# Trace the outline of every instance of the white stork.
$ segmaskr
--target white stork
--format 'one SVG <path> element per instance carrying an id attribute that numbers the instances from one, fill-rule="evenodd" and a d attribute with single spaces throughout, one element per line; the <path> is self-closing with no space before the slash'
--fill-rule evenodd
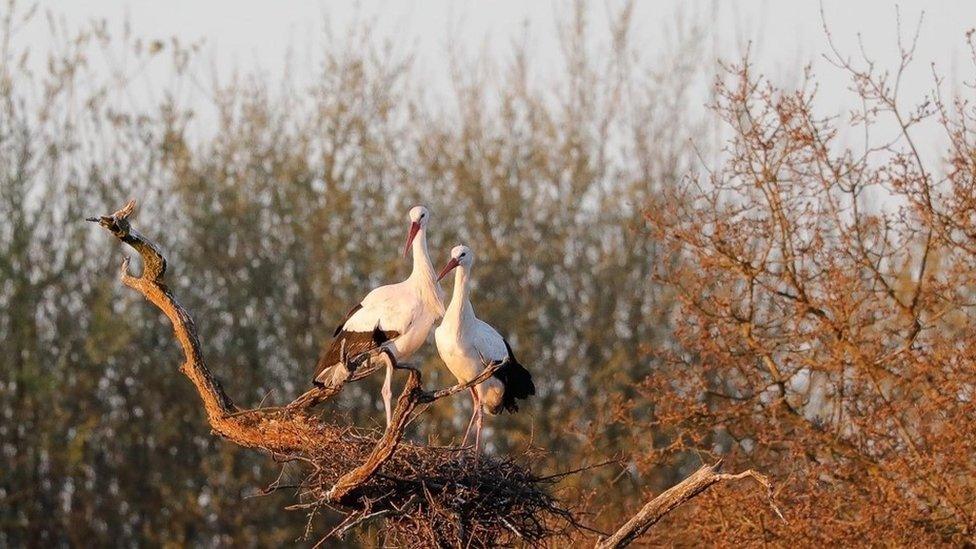
<path id="1" fill-rule="evenodd" d="M 475 455 L 480 454 L 483 410 L 493 415 L 505 410 L 515 413 L 518 409 L 516 399 L 523 399 L 535 394 L 535 387 L 530 373 L 517 361 L 508 342 L 491 326 L 476 317 L 469 299 L 470 289 L 469 285 L 471 268 L 474 261 L 473 253 L 466 245 L 453 247 L 450 259 L 438 276 L 438 281 L 456 268 L 452 297 L 441 324 L 435 330 L 435 342 L 440 356 L 459 383 L 466 383 L 479 375 L 487 363 L 507 362 L 494 375 L 470 390 L 473 404 L 472 415 L 462 441 L 462 447 L 466 444 L 472 425 L 475 426 Z"/>
<path id="2" fill-rule="evenodd" d="M 405 281 L 376 288 L 350 310 L 335 330 L 331 345 L 318 362 L 314 377 L 314 384 L 325 387 L 343 383 L 351 374 L 343 358 L 351 359 L 362 353 L 377 350 L 386 364 L 386 375 L 382 391 L 388 427 L 392 418 L 391 401 L 392 397 L 391 384 L 394 366 L 398 360 L 406 360 L 422 346 L 435 322 L 444 315 L 443 293 L 440 289 L 429 257 L 426 239 L 426 232 L 430 216 L 429 211 L 424 206 L 416 206 L 409 211 L 410 226 L 403 256 L 412 250 L 413 262 L 412 272 Z"/>

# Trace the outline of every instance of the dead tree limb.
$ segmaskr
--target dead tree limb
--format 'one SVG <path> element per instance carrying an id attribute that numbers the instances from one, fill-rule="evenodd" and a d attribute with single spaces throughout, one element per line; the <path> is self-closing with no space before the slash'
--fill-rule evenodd
<path id="1" fill-rule="evenodd" d="M 676 508 L 694 498 L 719 482 L 751 478 L 766 488 L 768 500 L 772 508 L 781 519 L 785 519 L 775 504 L 772 497 L 772 485 L 767 477 L 751 469 L 737 474 L 727 474 L 719 472 L 724 460 L 720 460 L 712 465 L 704 465 L 684 480 L 660 494 L 645 504 L 639 512 L 621 526 L 617 531 L 607 538 L 599 540 L 595 545 L 596 549 L 619 549 L 629 545 Z"/>
<path id="2" fill-rule="evenodd" d="M 175 299 L 163 281 L 166 272 L 167 262 L 157 247 L 131 227 L 128 219 L 135 209 L 135 201 L 131 200 L 111 215 L 87 219 L 97 222 L 124 243 L 129 245 L 140 254 L 143 264 L 142 274 L 136 278 L 129 271 L 130 260 L 126 256 L 122 262 L 120 276 L 122 283 L 137 291 L 161 310 L 171 321 L 177 339 L 182 347 L 185 357 L 181 370 L 192 382 L 203 402 L 209 420 L 219 432 L 224 425 L 220 420 L 225 416 L 238 410 L 206 366 L 194 324 L 189 314 Z"/>
<path id="3" fill-rule="evenodd" d="M 174 297 L 164 280 L 168 264 L 157 246 L 131 227 L 129 219 L 135 208 L 135 201 L 131 200 L 114 214 L 87 219 L 107 229 L 117 238 L 137 251 L 143 262 L 142 274 L 135 276 L 129 272 L 130 261 L 128 257 L 123 258 L 120 275 L 123 284 L 137 291 L 164 313 L 171 322 L 175 336 L 183 351 L 185 360 L 179 369 L 193 384 L 203 403 L 209 424 L 215 433 L 242 446 L 265 448 L 278 454 L 290 454 L 303 449 L 309 437 L 313 437 L 321 427 L 314 418 L 300 414 L 288 422 L 275 421 L 268 413 L 269 409 L 259 409 L 242 412 L 236 406 L 207 366 L 194 323 L 190 315 Z"/>

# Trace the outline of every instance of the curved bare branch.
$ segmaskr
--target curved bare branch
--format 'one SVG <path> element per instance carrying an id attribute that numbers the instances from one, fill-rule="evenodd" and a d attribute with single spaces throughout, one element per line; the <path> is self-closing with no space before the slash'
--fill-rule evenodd
<path id="1" fill-rule="evenodd" d="M 737 474 L 727 474 L 719 472 L 724 460 L 720 460 L 712 465 L 704 465 L 684 480 L 651 500 L 636 514 L 609 537 L 598 541 L 595 545 L 596 549 L 618 549 L 629 545 L 668 514 L 681 505 L 689 501 L 719 482 L 751 478 L 766 489 L 770 506 L 781 519 L 786 521 L 772 499 L 772 485 L 767 477 L 751 469 Z"/>

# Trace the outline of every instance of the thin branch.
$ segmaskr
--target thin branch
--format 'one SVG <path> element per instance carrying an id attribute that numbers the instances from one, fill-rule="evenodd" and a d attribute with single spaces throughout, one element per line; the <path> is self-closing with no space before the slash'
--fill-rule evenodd
<path id="1" fill-rule="evenodd" d="M 457 393 L 478 385 L 486 380 L 508 364 L 509 360 L 507 357 L 505 360 L 495 363 L 489 363 L 485 362 L 485 367 L 476 377 L 465 383 L 460 383 L 453 386 L 436 391 L 433 393 L 426 393 L 421 397 L 423 403 L 431 403 L 440 399 L 451 396 Z"/>
<path id="2" fill-rule="evenodd" d="M 364 523 L 387 515 L 393 512 L 392 508 L 383 510 L 363 515 L 351 515 L 350 518 L 342 522 L 323 538 L 323 540 L 333 537 L 340 539 L 344 538 L 350 530 Z"/>

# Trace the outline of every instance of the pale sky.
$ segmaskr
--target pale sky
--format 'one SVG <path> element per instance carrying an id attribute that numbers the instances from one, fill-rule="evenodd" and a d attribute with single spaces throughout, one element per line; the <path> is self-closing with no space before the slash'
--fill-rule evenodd
<path id="1" fill-rule="evenodd" d="M 289 49 L 297 53 L 296 78 L 315 73 L 314 65 L 303 70 L 301 54 L 323 46 L 322 32 L 328 25 L 340 31 L 356 18 L 375 20 L 376 36 L 419 51 L 416 67 L 434 87 L 447 85 L 446 52 L 449 39 L 453 38 L 470 51 L 486 50 L 504 57 L 513 38 L 527 33 L 537 61 L 543 66 L 560 58 L 555 19 L 566 16 L 572 5 L 565 1 L 494 0 L 490 1 L 454 0 L 359 1 L 291 0 L 277 2 L 233 0 L 78 0 L 72 1 L 40 0 L 40 7 L 74 27 L 90 19 L 105 19 L 116 30 L 128 19 L 135 35 L 150 38 L 178 37 L 183 42 L 203 41 L 203 63 L 199 71 L 216 69 L 221 73 L 259 68 L 273 75 L 282 69 Z M 679 12 L 706 21 L 714 54 L 732 59 L 751 40 L 760 70 L 783 80 L 793 77 L 802 63 L 813 62 L 821 85 L 820 104 L 826 112 L 838 112 L 851 102 L 846 77 L 822 62 L 820 56 L 828 51 L 820 14 L 821 4 L 815 1 L 696 1 L 658 0 L 636 2 L 633 37 L 651 54 L 665 46 L 665 31 Z M 896 60 L 896 4 L 900 7 L 903 36 L 909 38 L 924 8 L 925 13 L 915 63 L 905 80 L 903 94 L 906 99 L 918 99 L 932 87 L 931 62 L 953 82 L 975 76 L 966 47 L 964 33 L 976 24 L 976 1 L 905 2 L 824 0 L 823 9 L 838 46 L 852 55 L 858 54 L 858 35 L 862 36 L 865 49 L 881 63 L 893 67 Z M 602 0 L 586 3 L 596 40 L 607 37 L 606 13 L 618 10 L 622 3 Z M 39 17 L 17 37 L 41 50 L 51 37 L 43 17 Z"/>
<path id="2" fill-rule="evenodd" d="M 477 50 L 484 45 L 503 54 L 512 35 L 520 35 L 525 24 L 541 58 L 558 56 L 554 19 L 570 10 L 571 3 L 563 0 L 541 1 L 509 0 L 385 0 L 371 1 L 285 0 L 278 2 L 243 0 L 76 0 L 72 1 L 40 0 L 39 7 L 77 26 L 89 19 L 103 19 L 116 26 L 128 18 L 136 36 L 167 38 L 175 35 L 185 42 L 204 40 L 205 52 L 221 66 L 279 68 L 289 47 L 299 51 L 315 43 L 328 21 L 338 30 L 355 18 L 374 18 L 379 36 L 420 48 L 422 66 L 438 65 L 450 36 Z M 662 46 L 661 30 L 682 10 L 714 23 L 719 53 L 734 55 L 748 39 L 753 41 L 761 59 L 771 71 L 794 65 L 797 58 L 814 59 L 826 50 L 819 2 L 798 0 L 685 1 L 679 0 L 648 0 L 635 2 L 635 37 L 650 49 Z M 964 51 L 964 33 L 976 24 L 976 2 L 960 0 L 934 2 L 825 0 L 822 8 L 841 48 L 856 54 L 857 34 L 862 33 L 868 51 L 877 53 L 881 60 L 890 59 L 895 38 L 895 5 L 900 6 L 905 35 L 911 30 L 924 8 L 925 14 L 919 46 L 919 64 L 927 74 L 930 60 L 948 68 Z M 595 33 L 606 35 L 606 13 L 619 10 L 622 2 L 598 0 L 586 3 Z M 28 31 L 31 44 L 42 45 L 47 37 L 47 26 L 39 19 Z"/>

